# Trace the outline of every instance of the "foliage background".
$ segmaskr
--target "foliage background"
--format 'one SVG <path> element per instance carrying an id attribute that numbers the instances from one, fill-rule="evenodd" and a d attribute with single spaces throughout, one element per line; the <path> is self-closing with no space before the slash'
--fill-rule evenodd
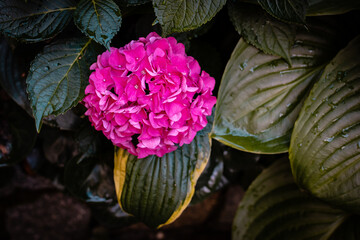
<path id="1" fill-rule="evenodd" d="M 179 24 L 168 24 L 161 17 L 161 7 L 154 11 L 155 7 L 163 1 L 96 1 L 102 4 L 109 4 L 115 13 L 102 15 L 112 19 L 107 29 L 100 36 L 94 24 L 86 25 L 78 19 L 86 9 L 86 1 L 59 1 L 54 2 L 68 6 L 68 15 L 60 12 L 60 17 L 55 15 L 40 21 L 49 21 L 56 26 L 65 25 L 61 31 L 55 26 L 50 34 L 42 32 L 29 33 L 38 36 L 24 41 L 24 36 L 34 28 L 26 28 L 15 36 L 17 27 L 26 25 L 29 20 L 7 24 L 8 13 L 1 11 L 0 24 L 2 35 L 0 46 L 1 101 L 0 116 L 1 126 L 0 153 L 0 239 L 22 239 L 25 235 L 29 239 L 39 236 L 55 239 L 66 239 L 70 236 L 74 239 L 120 239 L 124 237 L 143 239 L 162 239 L 164 231 L 166 239 L 180 239 L 197 234 L 197 238 L 218 239 L 222 237 L 230 239 L 231 231 L 230 227 L 237 203 L 257 176 L 274 163 L 278 159 L 288 159 L 288 155 L 284 149 L 272 155 L 242 152 L 213 140 L 209 164 L 198 181 L 192 203 L 196 208 L 190 206 L 186 217 L 196 219 L 187 224 L 181 219 L 163 230 L 151 230 L 141 225 L 131 225 L 139 221 L 121 211 L 117 203 L 112 174 L 114 150 L 112 144 L 91 128 L 90 123 L 83 117 L 84 107 L 76 104 L 81 97 L 81 93 L 71 97 L 73 101 L 51 110 L 45 105 L 35 103 L 34 98 L 39 92 L 30 90 L 32 83 L 40 83 L 42 71 L 47 72 L 50 61 L 43 64 L 44 57 L 51 60 L 55 51 L 63 55 L 70 43 L 69 56 L 74 49 L 80 49 L 90 38 L 94 39 L 84 54 L 84 58 L 77 59 L 80 67 L 72 70 L 76 80 L 87 80 L 87 67 L 96 60 L 96 55 L 106 49 L 109 45 L 119 47 L 152 31 L 166 35 L 170 34 L 185 45 L 188 54 L 198 60 L 201 67 L 217 80 L 214 92 L 218 92 L 225 68 L 240 37 L 239 32 L 248 37 L 253 44 L 261 49 L 261 39 L 252 37 L 251 19 L 255 16 L 265 16 L 265 20 L 261 18 L 253 21 L 274 21 L 291 32 L 296 28 L 308 33 L 304 23 L 309 27 L 312 21 L 319 21 L 329 25 L 335 45 L 324 52 L 331 56 L 326 63 L 353 38 L 359 34 L 360 15 L 358 9 L 338 15 L 300 18 L 294 18 L 294 12 L 282 17 L 287 21 L 274 20 L 258 6 L 243 4 L 245 11 L 241 12 L 236 1 L 228 1 L 219 12 L 198 21 L 199 14 L 190 22 L 193 26 L 176 29 Z M 346 239 L 356 239 L 358 233 L 352 224 L 359 222 L 357 215 L 343 219 L 344 225 L 337 225 L 338 232 L 334 231 L 333 239 L 340 239 L 342 231 L 350 233 Z M 271 215 L 271 211 L 250 214 L 235 221 L 233 239 L 243 239 L 236 235 L 236 229 L 244 219 L 252 219 L 256 214 Z M 289 52 L 280 52 L 275 45 L 263 51 L 282 56 L 290 63 Z M 258 204 L 255 193 L 253 201 L 245 200 L 241 208 L 250 209 L 253 204 Z M 303 232 L 301 223 L 284 227 L 291 233 L 298 229 Z M 44 2 L 51 5 L 50 1 L 19 1 L 14 1 L 18 5 Z M 45 49 L 60 40 L 65 44 L 50 49 L 46 55 Z M 307 209 L 301 206 L 295 216 L 305 217 Z M 281 220 L 269 220 L 273 226 L 283 225 L 285 217 Z M 252 236 L 246 239 L 255 239 L 257 233 L 243 223 Z M 332 223 L 330 215 L 313 219 L 318 224 L 324 218 Z M 278 1 L 282 10 L 289 3 L 299 1 Z M 348 4 L 350 9 L 360 7 L 350 1 L 345 1 L 344 6 Z M 279 171 L 287 168 L 277 161 L 275 165 Z M 265 10 L 269 1 L 258 1 Z M 0 2 L 2 9 L 10 2 L 5 0 Z M 327 5 L 339 10 L 334 1 Z M 293 187 L 292 178 L 284 183 Z M 253 188 L 248 191 L 248 195 L 258 191 Z M 213 1 L 222 6 L 226 1 Z M 206 209 L 207 215 L 201 216 L 202 209 Z M 261 176 L 254 182 L 261 185 Z M 322 233 L 323 228 L 311 231 Z M 122 14 L 116 14 L 118 5 Z M 62 55 L 65 65 L 68 60 Z M 231 216 L 231 221 L 227 219 L 224 215 Z M 26 80 L 29 86 L 26 94 Z M 314 206 L 311 199 L 308 206 Z M 277 209 L 268 206 L 263 209 Z M 213 137 L 218 133 L 213 129 Z M 63 227 L 64 219 L 68 224 Z M 40 11 L 35 8 L 28 11 Z M 33 114 L 34 104 L 37 110 Z M 59 91 L 58 96 L 65 96 Z M 166 1 L 170 5 L 174 1 Z M 229 110 L 237 110 L 235 106 Z M 28 96 L 32 99 L 31 105 Z"/>

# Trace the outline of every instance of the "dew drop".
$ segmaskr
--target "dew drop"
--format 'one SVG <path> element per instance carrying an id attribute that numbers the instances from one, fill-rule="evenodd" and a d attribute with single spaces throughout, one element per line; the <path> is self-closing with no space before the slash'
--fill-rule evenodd
<path id="1" fill-rule="evenodd" d="M 327 137 L 329 138 L 325 138 L 324 141 L 324 142 L 328 142 L 329 143 L 333 141 L 334 137 Z"/>
<path id="2" fill-rule="evenodd" d="M 49 66 L 45 66 L 43 69 L 45 71 L 47 71 L 51 68 Z"/>
<path id="3" fill-rule="evenodd" d="M 123 65 L 118 65 L 119 68 L 123 67 L 121 66 Z"/>
<path id="4" fill-rule="evenodd" d="M 136 57 L 136 61 L 140 60 L 139 59 L 139 57 Z"/>
<path id="5" fill-rule="evenodd" d="M 341 150 L 343 150 L 347 147 L 343 146 L 342 145 Z"/>
<path id="6" fill-rule="evenodd" d="M 107 79 L 103 79 L 103 82 L 107 81 L 105 80 Z"/>
<path id="7" fill-rule="evenodd" d="M 284 116 L 283 112 L 282 114 L 281 112 L 279 115 L 280 118 Z"/>
<path id="8" fill-rule="evenodd" d="M 133 87 L 136 89 L 138 89 L 138 85 L 137 84 Z"/>
<path id="9" fill-rule="evenodd" d="M 300 148 L 302 147 L 302 143 L 298 143 L 297 145 L 299 149 Z"/>

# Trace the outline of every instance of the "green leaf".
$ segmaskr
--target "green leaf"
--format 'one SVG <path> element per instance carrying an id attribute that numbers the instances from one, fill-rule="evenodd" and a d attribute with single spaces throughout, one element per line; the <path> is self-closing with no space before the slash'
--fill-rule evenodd
<path id="1" fill-rule="evenodd" d="M 61 40 L 45 47 L 43 51 L 35 58 L 31 65 L 29 74 L 27 78 L 27 89 L 36 122 L 37 131 L 40 131 L 42 118 L 46 116 L 62 114 L 75 105 L 84 97 L 84 89 L 87 83 L 90 63 L 86 59 L 93 54 L 91 44 L 91 40 L 77 39 L 71 39 L 69 40 Z"/>
<path id="2" fill-rule="evenodd" d="M 290 151 L 290 158 L 294 176 L 299 185 L 307 189 L 316 196 L 342 208 L 349 209 L 354 212 L 360 212 L 360 132 L 360 40 L 359 35 L 328 64 L 319 80 L 315 85 L 305 103 L 296 122 L 291 140 Z"/>
<path id="3" fill-rule="evenodd" d="M 229 7 L 229 15 L 238 33 L 249 43 L 260 49 L 266 53 L 281 56 L 290 64 L 291 64 L 290 50 L 295 41 L 296 30 L 296 26 L 289 24 L 287 24 L 272 17 L 260 8 L 254 5 L 237 2 L 234 3 L 230 2 Z"/>
<path id="4" fill-rule="evenodd" d="M 215 118 L 215 122 L 212 132 L 212 137 L 232 147 L 249 152 L 260 153 L 276 153 L 287 152 L 292 129 L 307 92 L 322 70 L 325 61 L 329 59 L 336 48 L 332 41 L 334 33 L 329 32 L 328 28 L 314 23 L 309 32 L 298 31 L 295 44 L 292 48 L 290 53 L 292 64 L 291 68 L 285 60 L 279 57 L 268 55 L 249 45 L 242 38 L 237 44 L 225 69 L 219 90 Z"/>
<path id="5" fill-rule="evenodd" d="M 12 48 L 9 41 L 5 39 L 1 39 L 0 42 L 0 85 L 15 102 L 24 109 L 30 114 L 31 112 L 30 104 L 26 94 L 26 89 L 25 76 L 23 76 L 26 70 L 24 64 L 20 64 L 20 60 L 24 59 L 23 53 L 15 52 L 15 49 Z"/>
<path id="6" fill-rule="evenodd" d="M 120 10 L 116 3 L 111 0 L 81 0 L 78 5 L 74 14 L 74 19 L 75 23 L 82 32 L 86 35 L 92 39 L 108 48 L 112 39 L 119 30 L 120 28 L 122 19 Z"/>
<path id="7" fill-rule="evenodd" d="M 352 10 L 360 9 L 360 1 L 348 0 L 340 0 L 342 1 L 336 0 L 308 0 L 309 6 L 309 7 L 307 11 L 307 15 L 311 16 L 322 15 L 327 15 L 342 14 L 348 12 Z"/>
<path id="8" fill-rule="evenodd" d="M 118 200 L 122 209 L 146 224 L 151 227 L 160 227 L 174 221 L 183 211 L 189 204 L 194 193 L 196 183 L 200 175 L 204 169 L 210 156 L 211 143 L 208 136 L 209 128 L 199 132 L 191 143 L 178 148 L 177 150 L 160 157 L 154 155 L 139 159 L 135 156 L 122 149 L 117 148 L 115 154 L 114 178 Z"/>
<path id="9" fill-rule="evenodd" d="M 163 35 L 168 35 L 172 33 L 188 31 L 196 28 L 211 20 L 221 9 L 225 4 L 227 0 L 170 0 L 166 1 L 160 0 L 153 0 L 154 10 L 158 20 L 162 27 Z"/>
<path id="10" fill-rule="evenodd" d="M 268 13 L 277 18 L 284 21 L 289 22 L 303 24 L 305 23 L 306 10 L 308 6 L 307 0 L 258 0 L 258 2 Z"/>
<path id="11" fill-rule="evenodd" d="M 5 35 L 29 42 L 36 42 L 48 39 L 53 37 L 61 31 L 62 31 L 72 17 L 72 12 L 75 8 L 73 2 L 70 0 L 36 0 L 27 2 L 23 0 L 2 0 L 0 3 L 0 31 L 4 33 Z"/>
<path id="12" fill-rule="evenodd" d="M 292 176 L 288 161 L 283 159 L 277 161 L 267 169 L 262 172 L 250 186 L 245 195 L 240 203 L 234 219 L 232 237 L 233 240 L 245 240 L 259 239 L 263 240 L 274 239 L 290 239 L 294 240 L 307 239 L 327 239 L 347 217 L 347 214 L 330 206 L 300 190 L 295 183 Z"/>

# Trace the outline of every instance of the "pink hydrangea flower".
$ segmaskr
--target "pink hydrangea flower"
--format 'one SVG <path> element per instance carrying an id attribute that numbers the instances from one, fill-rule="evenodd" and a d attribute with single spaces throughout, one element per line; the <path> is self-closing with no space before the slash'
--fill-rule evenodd
<path id="1" fill-rule="evenodd" d="M 97 61 L 89 68 L 93 71 L 89 78 L 89 84 L 84 91 L 86 95 L 82 102 L 88 109 L 86 113 L 96 130 L 101 131 L 117 146 L 127 149 L 130 153 L 142 158 L 152 154 L 160 157 L 167 153 L 176 150 L 178 145 L 189 144 L 193 139 L 198 131 L 204 128 L 207 123 L 206 116 L 210 115 L 217 98 L 211 95 L 216 81 L 205 72 L 201 70 L 197 61 L 193 58 L 186 55 L 184 46 L 173 37 L 163 38 L 153 32 L 146 37 L 129 43 L 120 49 L 114 48 L 98 56 Z"/>

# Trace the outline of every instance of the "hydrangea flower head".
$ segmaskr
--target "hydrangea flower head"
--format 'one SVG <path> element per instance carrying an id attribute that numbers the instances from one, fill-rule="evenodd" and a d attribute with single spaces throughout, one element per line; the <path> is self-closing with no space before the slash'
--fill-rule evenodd
<path id="1" fill-rule="evenodd" d="M 97 61 L 89 68 L 93 71 L 89 78 L 89 84 L 85 90 L 86 97 L 82 100 L 87 109 L 86 113 L 96 130 L 100 131 L 117 146 L 126 149 L 132 154 L 142 158 L 152 154 L 160 157 L 167 153 L 176 150 L 178 145 L 189 144 L 193 139 L 198 131 L 204 128 L 207 123 L 206 116 L 210 115 L 217 98 L 211 95 L 216 81 L 207 73 L 201 70 L 197 61 L 192 57 L 186 55 L 184 45 L 176 41 L 174 37 L 162 38 L 154 32 L 143 38 L 139 38 L 118 49 L 112 48 L 98 56 Z"/>

